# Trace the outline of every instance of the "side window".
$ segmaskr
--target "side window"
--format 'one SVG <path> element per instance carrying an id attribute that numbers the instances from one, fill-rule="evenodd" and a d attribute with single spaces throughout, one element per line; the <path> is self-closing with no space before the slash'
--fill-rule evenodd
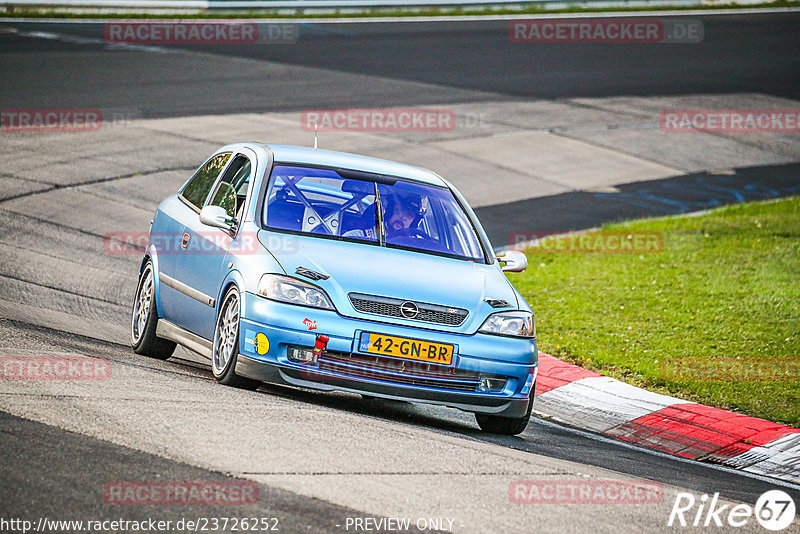
<path id="1" fill-rule="evenodd" d="M 237 155 L 229 166 L 216 189 L 210 204 L 223 207 L 230 217 L 241 219 L 242 212 L 247 195 L 249 190 L 252 164 L 249 159 L 242 154 Z"/>
<path id="2" fill-rule="evenodd" d="M 215 156 L 210 160 L 194 175 L 181 192 L 181 196 L 192 205 L 199 209 L 202 207 L 204 202 L 214 183 L 227 162 L 231 156 L 230 152 Z"/>

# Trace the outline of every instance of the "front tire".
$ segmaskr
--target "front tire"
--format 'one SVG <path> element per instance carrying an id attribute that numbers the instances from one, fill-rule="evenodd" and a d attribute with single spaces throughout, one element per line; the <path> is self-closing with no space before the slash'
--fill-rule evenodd
<path id="1" fill-rule="evenodd" d="M 244 389 L 255 390 L 262 384 L 258 381 L 239 376 L 235 372 L 236 361 L 238 356 L 239 340 L 240 296 L 238 289 L 233 285 L 225 294 L 216 323 L 212 351 L 212 371 L 217 381 L 221 384 Z"/>
<path id="2" fill-rule="evenodd" d="M 176 346 L 174 342 L 156 337 L 156 329 L 158 318 L 157 304 L 155 296 L 152 262 L 148 259 L 140 276 L 132 309 L 131 328 L 131 342 L 134 352 L 154 358 L 166 360 L 173 354 Z"/>
<path id="3" fill-rule="evenodd" d="M 533 393 L 531 395 L 526 414 L 522 417 L 516 418 L 511 418 L 477 413 L 474 415 L 479 426 L 483 431 L 497 434 L 510 435 L 518 435 L 524 431 L 530 419 L 533 403 Z"/>

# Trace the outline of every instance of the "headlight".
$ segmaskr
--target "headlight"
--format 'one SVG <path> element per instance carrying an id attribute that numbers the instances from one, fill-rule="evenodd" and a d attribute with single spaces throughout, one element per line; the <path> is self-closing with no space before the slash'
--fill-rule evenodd
<path id="1" fill-rule="evenodd" d="M 525 311 L 513 311 L 496 313 L 489 316 L 479 330 L 479 332 L 491 334 L 518 337 L 531 338 L 535 338 L 536 334 L 534 318 L 532 313 Z"/>
<path id="2" fill-rule="evenodd" d="M 284 276 L 272 274 L 264 274 L 258 283 L 257 294 L 268 299 L 304 306 L 326 309 L 335 309 L 326 293 L 321 289 L 313 285 L 300 280 Z"/>

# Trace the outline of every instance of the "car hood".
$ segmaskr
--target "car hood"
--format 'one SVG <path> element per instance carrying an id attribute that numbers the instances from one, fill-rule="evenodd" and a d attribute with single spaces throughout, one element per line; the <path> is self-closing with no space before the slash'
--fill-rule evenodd
<path id="1" fill-rule="evenodd" d="M 492 308 L 485 299 L 501 299 L 510 303 L 506 310 L 519 309 L 516 295 L 511 285 L 496 264 L 490 265 L 421 253 L 388 248 L 367 244 L 313 237 L 280 235 L 261 230 L 258 239 L 274 256 L 288 275 L 316 284 L 327 292 L 341 315 L 357 318 L 455 332 L 475 332 L 489 314 L 502 310 Z M 464 309 L 470 314 L 460 327 L 433 324 L 392 317 L 384 317 L 357 311 L 350 301 L 348 293 L 358 293 Z M 307 268 L 330 277 L 324 280 L 313 281 L 296 274 L 297 267 Z"/>

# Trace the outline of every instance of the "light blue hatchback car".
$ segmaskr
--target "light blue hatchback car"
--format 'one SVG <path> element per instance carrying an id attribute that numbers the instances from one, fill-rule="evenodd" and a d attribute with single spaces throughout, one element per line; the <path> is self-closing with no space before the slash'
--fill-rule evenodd
<path id="1" fill-rule="evenodd" d="M 202 165 L 178 192 L 161 202 L 154 216 L 132 311 L 131 342 L 135 352 L 166 360 L 178 344 L 209 358 L 215 378 L 223 384 L 255 389 L 263 382 L 356 393 L 367 396 L 444 405 L 475 413 L 479 427 L 492 433 L 517 434 L 524 430 L 530 417 L 538 365 L 534 317 L 528 304 L 510 283 L 502 271 L 522 271 L 528 265 L 524 255 L 513 250 L 497 258 L 473 211 L 453 185 L 431 171 L 392 162 L 337 152 L 293 146 L 240 143 L 222 147 Z"/>

